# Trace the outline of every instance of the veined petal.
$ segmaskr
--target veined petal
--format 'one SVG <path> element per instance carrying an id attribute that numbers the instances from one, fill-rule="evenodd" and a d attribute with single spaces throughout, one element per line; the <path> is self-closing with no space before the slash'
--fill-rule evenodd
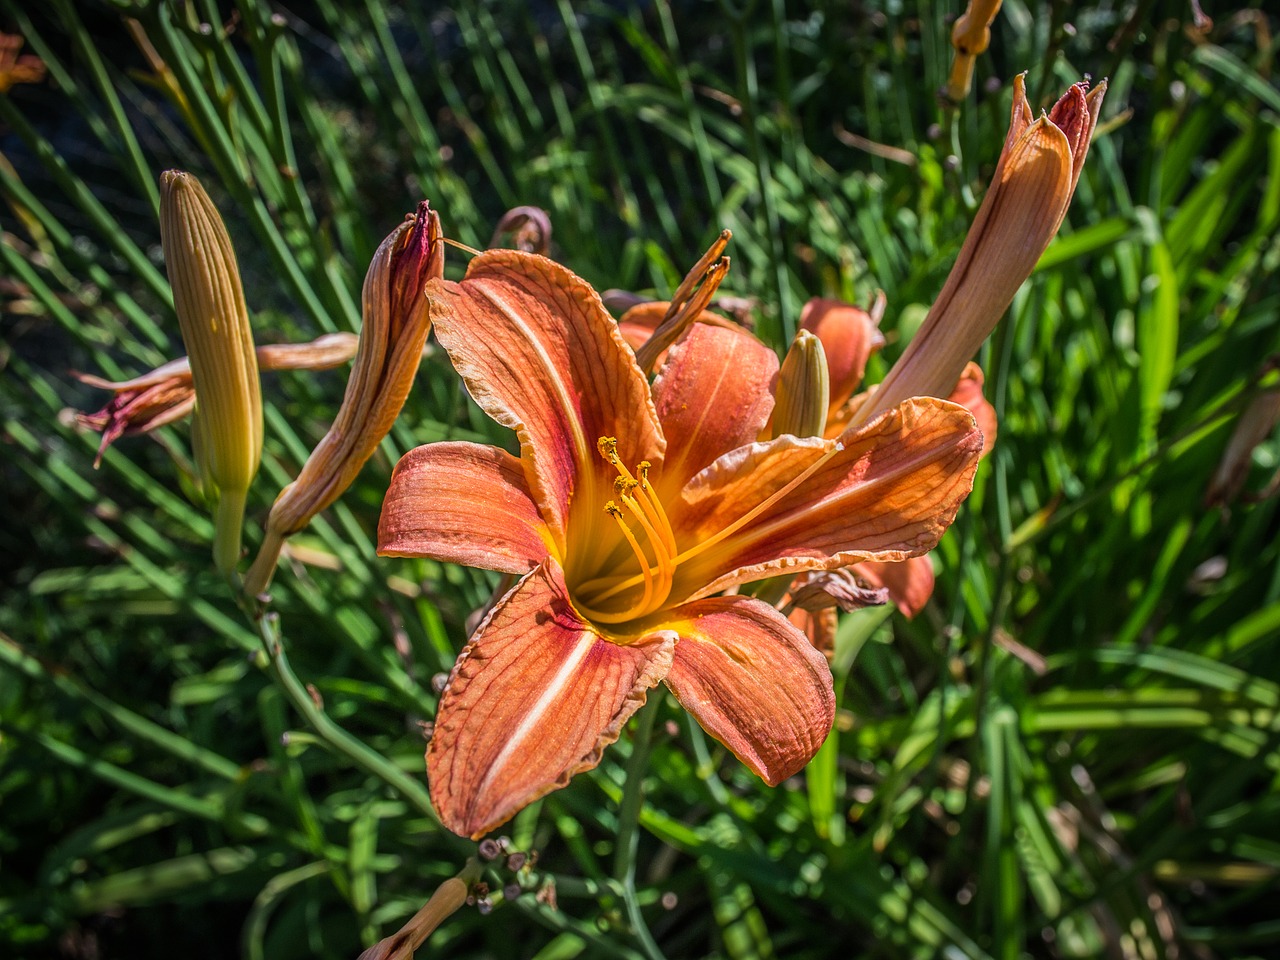
<path id="1" fill-rule="evenodd" d="M 592 511 L 602 507 L 615 474 L 602 461 L 595 445 L 601 436 L 617 437 L 619 455 L 627 465 L 646 460 L 659 466 L 665 446 L 645 377 L 594 290 L 569 270 L 543 257 L 512 250 L 489 250 L 474 257 L 463 282 L 433 281 L 427 286 L 437 337 L 477 403 L 498 422 L 517 431 L 531 492 L 558 543 L 563 544 L 570 499 Z"/>
<path id="2" fill-rule="evenodd" d="M 932 562 L 928 554 L 897 562 L 868 561 L 856 564 L 852 568 L 854 573 L 876 587 L 887 588 L 891 599 L 905 616 L 912 619 L 921 611 L 931 596 L 934 588 L 935 578 Z"/>
<path id="3" fill-rule="evenodd" d="M 665 680 L 669 688 L 706 731 L 731 750 L 746 766 L 771 785 L 776 785 L 801 770 L 817 752 L 832 727 L 835 705 L 831 674 L 826 659 L 793 624 L 766 603 L 748 597 L 715 597 L 687 604 L 673 612 L 679 619 L 663 624 L 679 633 L 674 660 Z"/>
<path id="4" fill-rule="evenodd" d="M 727 452 L 754 440 L 766 423 L 774 402 L 769 388 L 780 367 L 775 353 L 747 332 L 697 322 L 680 342 L 672 347 L 652 386 L 654 402 L 669 448 L 661 481 L 662 490 L 677 491 L 692 475 Z"/>
<path id="5" fill-rule="evenodd" d="M 499 604 L 460 654 L 441 699 L 427 757 L 432 801 L 443 823 L 456 833 L 478 839 L 536 799 L 567 784 L 572 776 L 597 764 L 604 747 L 616 740 L 627 719 L 645 702 L 646 691 L 664 677 L 671 665 L 674 637 L 661 633 L 627 646 L 604 639 L 577 616 L 569 602 L 559 566 L 551 559 L 527 575 Z"/>
<path id="6" fill-rule="evenodd" d="M 405 455 L 395 467 L 383 504 L 378 531 L 378 553 L 384 556 L 416 556 L 510 573 L 525 573 L 547 557 L 551 537 L 530 495 L 520 460 L 497 448 L 466 442 L 441 442 L 418 447 Z"/>
<path id="7" fill-rule="evenodd" d="M 970 490 L 983 439 L 969 412 L 960 406 L 932 398 L 912 398 L 837 441 L 785 437 L 732 452 L 692 479 L 682 492 L 679 512 L 672 519 L 678 541 L 687 556 L 680 560 L 672 597 L 706 597 L 731 585 L 790 571 L 829 569 L 864 560 L 902 560 L 931 550 Z M 716 534 L 753 511 L 752 520 L 725 537 Z M 760 504 L 803 475 L 803 480 L 762 509 Z"/>

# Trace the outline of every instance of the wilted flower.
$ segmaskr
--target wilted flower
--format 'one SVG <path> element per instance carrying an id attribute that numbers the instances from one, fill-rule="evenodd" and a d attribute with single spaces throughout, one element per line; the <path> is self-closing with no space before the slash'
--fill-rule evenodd
<path id="1" fill-rule="evenodd" d="M 241 528 L 247 491 L 258 468 L 262 448 L 263 424 L 257 360 L 234 251 L 220 215 L 195 176 L 173 169 L 162 174 L 160 211 L 162 243 L 177 315 L 190 364 L 196 402 L 193 426 L 193 445 L 196 462 L 208 494 L 216 500 L 214 557 L 217 568 L 228 575 L 239 561 Z"/>
<path id="2" fill-rule="evenodd" d="M 500 219 L 494 230 L 489 246 L 498 247 L 504 237 L 510 237 L 512 245 L 517 249 L 527 252 L 545 254 L 550 247 L 552 230 L 550 218 L 546 210 L 533 206 L 518 206 L 508 211 Z"/>
<path id="3" fill-rule="evenodd" d="M 34 84 L 43 80 L 47 71 L 45 63 L 37 56 L 30 54 L 18 54 L 24 43 L 23 36 L 0 33 L 0 95 L 7 93 L 16 84 Z"/>
<path id="4" fill-rule="evenodd" d="M 694 322 L 667 352 L 652 386 L 592 288 L 563 267 L 534 255 L 492 250 L 475 257 L 462 283 L 435 281 L 427 285 L 437 337 L 479 406 L 519 437 L 521 457 L 474 443 L 446 442 L 417 447 L 399 462 L 384 502 L 378 541 L 382 555 L 429 557 L 523 576 L 495 606 L 458 658 L 441 699 L 427 760 L 433 801 L 443 822 L 456 832 L 477 837 L 592 765 L 657 682 L 663 681 L 703 727 L 766 781 L 774 785 L 803 767 L 826 738 L 835 711 L 829 667 L 807 639 L 772 606 L 748 596 L 714 596 L 735 585 L 808 570 L 836 569 L 864 559 L 898 560 L 930 550 L 970 489 L 981 441 L 968 411 L 938 399 L 913 399 L 835 440 L 790 436 L 756 443 L 772 407 L 770 387 L 779 365 L 772 351 L 740 330 Z"/>
<path id="5" fill-rule="evenodd" d="M 1280 421 L 1280 390 L 1271 389 L 1260 392 L 1239 417 L 1220 462 L 1205 494 L 1205 503 L 1211 506 L 1225 505 L 1238 496 L 1248 476 L 1254 450 L 1270 435 Z"/>
<path id="6" fill-rule="evenodd" d="M 1023 76 L 1016 77 L 1010 128 L 992 182 L 946 282 L 918 333 L 872 396 L 854 415 L 854 423 L 864 422 L 912 396 L 949 396 L 966 365 L 997 323 L 1061 225 L 1083 167 L 1106 88 L 1105 81 L 1090 91 L 1086 81 L 1072 86 L 1047 115 L 1034 120 L 1026 98 Z"/>
<path id="7" fill-rule="evenodd" d="M 195 395 L 189 359 L 185 356 L 169 362 L 144 375 L 124 381 L 111 381 L 90 374 L 72 373 L 83 383 L 92 387 L 112 391 L 114 395 L 102 409 L 93 413 L 76 414 L 77 423 L 103 433 L 94 465 L 97 469 L 107 448 L 121 436 L 148 432 L 187 416 L 195 405 Z M 307 369 L 318 370 L 334 367 L 350 360 L 356 351 L 357 337 L 349 333 L 332 333 L 307 343 L 263 345 L 255 349 L 259 370 Z"/>
<path id="8" fill-rule="evenodd" d="M 424 291 L 427 281 L 443 275 L 443 249 L 438 215 L 423 200 L 415 215 L 392 231 L 376 251 L 366 276 L 362 294 L 363 323 L 357 352 L 341 407 L 327 434 L 314 449 L 296 479 L 281 491 L 270 512 L 263 544 L 246 577 L 244 588 L 251 595 L 262 592 L 268 585 L 285 539 L 304 528 L 316 514 L 327 508 L 344 492 L 390 429 L 403 406 L 419 366 L 431 320 Z"/>

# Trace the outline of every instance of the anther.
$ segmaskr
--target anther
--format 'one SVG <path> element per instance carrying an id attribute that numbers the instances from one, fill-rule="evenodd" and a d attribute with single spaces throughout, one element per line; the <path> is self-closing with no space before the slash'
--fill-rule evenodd
<path id="1" fill-rule="evenodd" d="M 598 452 L 606 460 L 612 462 L 617 459 L 617 439 L 614 437 L 603 436 L 598 438 L 597 445 Z"/>

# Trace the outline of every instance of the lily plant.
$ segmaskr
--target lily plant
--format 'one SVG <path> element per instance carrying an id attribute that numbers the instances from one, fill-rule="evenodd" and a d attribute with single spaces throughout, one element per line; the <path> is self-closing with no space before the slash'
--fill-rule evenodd
<path id="1" fill-rule="evenodd" d="M 493 249 L 474 256 L 461 283 L 433 277 L 425 285 L 435 335 L 478 406 L 517 436 L 519 454 L 471 442 L 435 442 L 406 453 L 394 471 L 379 523 L 379 552 L 386 556 L 426 557 L 520 576 L 470 636 L 443 689 L 427 759 L 431 798 L 445 826 L 476 839 L 594 764 L 656 684 L 663 683 L 704 729 L 772 786 L 803 769 L 831 730 L 835 704 L 828 662 L 800 629 L 771 605 L 740 590 L 754 581 L 920 557 L 935 545 L 969 492 L 985 439 L 969 409 L 945 399 L 1055 232 L 1072 194 L 1102 99 L 1075 85 L 1049 115 L 1033 122 L 1019 81 L 1011 127 L 993 184 L 951 277 L 908 355 L 831 436 L 762 435 L 772 413 L 778 358 L 768 347 L 731 325 L 692 322 L 676 340 L 630 348 L 594 289 L 563 266 L 533 253 Z M 723 260 L 706 271 L 718 281 L 728 267 Z"/>
<path id="2" fill-rule="evenodd" d="M 736 330 L 698 323 L 671 349 L 651 384 L 594 290 L 562 265 L 519 251 L 491 250 L 474 257 L 462 283 L 433 279 L 426 287 L 435 334 L 478 405 L 519 438 L 520 456 L 466 441 L 428 444 L 406 454 L 394 471 L 378 530 L 380 554 L 428 557 L 522 575 L 462 650 L 442 697 L 427 757 L 432 799 L 444 824 L 459 833 L 477 838 L 593 764 L 656 683 L 663 682 L 701 725 L 769 784 L 798 773 L 822 744 L 835 716 L 832 680 L 825 658 L 788 619 L 762 600 L 724 592 L 745 583 L 802 571 L 834 569 L 865 560 L 900 561 L 931 550 L 970 490 L 983 438 L 967 409 L 937 398 L 913 398 L 834 439 L 785 435 L 757 442 L 772 409 L 776 356 L 766 345 Z"/>

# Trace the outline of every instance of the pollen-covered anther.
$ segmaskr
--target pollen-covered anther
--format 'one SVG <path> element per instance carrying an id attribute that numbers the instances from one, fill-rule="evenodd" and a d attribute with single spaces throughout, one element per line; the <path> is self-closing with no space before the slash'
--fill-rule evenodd
<path id="1" fill-rule="evenodd" d="M 597 450 L 603 458 L 611 463 L 617 462 L 617 439 L 613 437 L 601 436 L 597 441 Z"/>

